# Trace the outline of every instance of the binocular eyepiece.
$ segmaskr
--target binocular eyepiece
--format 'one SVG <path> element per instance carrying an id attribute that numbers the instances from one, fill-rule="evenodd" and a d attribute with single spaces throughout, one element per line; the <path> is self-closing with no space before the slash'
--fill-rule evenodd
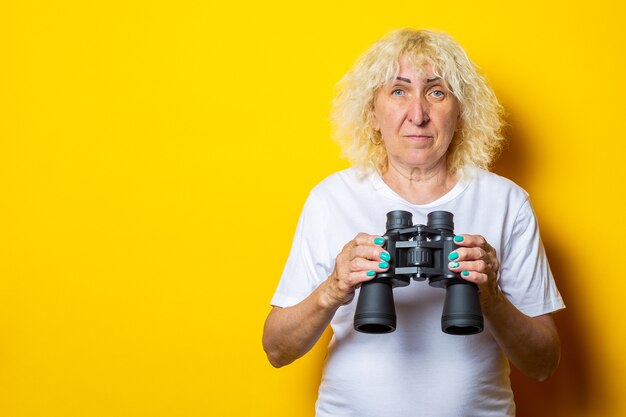
<path id="1" fill-rule="evenodd" d="M 412 225 L 412 213 L 398 210 L 387 213 L 387 218 L 384 248 L 391 254 L 390 267 L 386 272 L 380 273 L 371 281 L 364 282 L 361 287 L 354 318 L 354 329 L 360 332 L 377 334 L 393 332 L 396 327 L 396 316 L 392 288 L 408 286 L 411 278 L 420 281 L 428 279 L 429 285 L 446 289 L 446 294 L 441 321 L 442 332 L 455 335 L 469 335 L 481 332 L 484 326 L 478 295 L 478 286 L 463 279 L 457 274 L 448 269 L 448 255 L 458 247 L 453 240 L 454 234 L 453 214 L 445 211 L 435 211 L 428 214 L 427 225 Z"/>

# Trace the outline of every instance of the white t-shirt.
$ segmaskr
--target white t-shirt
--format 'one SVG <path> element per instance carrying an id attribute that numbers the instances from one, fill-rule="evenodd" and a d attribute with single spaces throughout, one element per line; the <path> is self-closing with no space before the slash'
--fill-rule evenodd
<path id="1" fill-rule="evenodd" d="M 350 304 L 340 307 L 331 322 L 334 335 L 330 344 L 316 407 L 317 417 L 406 417 L 515 416 L 515 407 L 509 379 L 508 361 L 497 345 L 486 321 L 483 333 L 467 336 L 448 335 L 441 331 L 441 319 L 445 290 L 431 287 L 425 282 L 411 281 L 410 286 L 393 289 L 398 326 L 394 332 L 386 334 L 363 334 L 353 330 L 353 319 L 358 293 Z M 539 235 L 537 222 L 526 192 L 509 180 L 478 168 L 468 168 L 466 179 L 460 181 L 445 195 L 430 204 L 415 205 L 406 201 L 386 185 L 377 173 L 365 175 L 353 167 L 328 177 L 312 190 L 301 215 L 289 257 L 277 289 L 271 301 L 274 306 L 286 307 L 299 303 L 331 274 L 337 256 L 345 244 L 361 232 L 380 235 L 385 233 L 386 213 L 393 210 L 405 210 L 413 213 L 413 224 L 426 224 L 429 211 L 442 210 L 454 213 L 455 234 L 481 234 L 495 248 L 500 262 L 499 285 L 509 300 L 526 315 L 537 316 L 564 308 L 564 304 L 554 282 Z"/>

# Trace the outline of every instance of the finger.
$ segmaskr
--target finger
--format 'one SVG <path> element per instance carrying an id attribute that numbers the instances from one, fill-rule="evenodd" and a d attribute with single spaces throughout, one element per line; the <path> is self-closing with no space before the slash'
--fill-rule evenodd
<path id="1" fill-rule="evenodd" d="M 464 247 L 451 252 L 448 257 L 448 261 L 459 261 L 457 262 L 466 261 L 486 259 L 489 252 L 481 247 Z"/>
<path id="2" fill-rule="evenodd" d="M 373 280 L 376 276 L 376 272 L 373 268 L 372 270 L 353 272 L 347 275 L 345 280 L 342 286 L 345 286 L 346 289 L 350 289 L 357 288 L 364 282 Z"/>
<path id="3" fill-rule="evenodd" d="M 388 254 L 379 247 L 365 246 L 361 246 L 350 248 L 347 244 L 343 251 L 337 256 L 335 264 L 335 269 L 339 274 L 345 276 L 352 273 L 366 272 L 372 270 L 376 273 L 389 269 L 389 263 L 383 258 L 390 258 Z"/>
<path id="4" fill-rule="evenodd" d="M 452 271 L 458 273 L 464 280 L 478 284 L 482 284 L 488 281 L 488 275 L 485 273 L 470 269 L 467 262 L 462 263 L 456 262 L 450 262 L 448 267 Z"/>
<path id="5" fill-rule="evenodd" d="M 370 260 L 360 257 L 354 259 L 351 263 L 351 272 L 358 272 L 367 271 L 382 272 L 388 270 L 390 266 L 388 261 L 380 260 Z"/>
<path id="6" fill-rule="evenodd" d="M 364 233 L 359 233 L 356 237 L 345 246 L 344 249 L 349 252 L 349 258 L 363 257 L 367 259 L 389 261 L 391 257 L 387 251 L 385 251 L 383 247 L 385 242 L 384 238 L 375 235 L 371 235 Z"/>
<path id="7" fill-rule="evenodd" d="M 378 246 L 373 242 L 378 236 L 371 235 L 364 233 L 358 233 L 355 237 L 344 245 L 342 252 L 349 252 L 354 250 L 354 248 L 361 246 Z"/>
<path id="8" fill-rule="evenodd" d="M 484 284 L 488 282 L 488 277 L 486 274 L 475 271 L 467 270 L 463 270 L 460 274 L 461 278 L 469 282 L 476 283 L 474 284 L 480 285 Z"/>
<path id="9" fill-rule="evenodd" d="M 390 261 L 391 257 L 389 253 L 379 246 L 368 246 L 360 245 L 353 248 L 352 253 L 353 258 L 362 258 L 375 261 Z"/>
<path id="10" fill-rule="evenodd" d="M 384 245 L 385 241 L 382 237 L 376 235 L 372 235 L 364 233 L 359 233 L 354 239 L 355 245 L 365 245 L 380 246 Z"/>
<path id="11" fill-rule="evenodd" d="M 375 274 L 369 274 L 364 271 L 359 272 L 354 272 L 340 275 L 333 283 L 335 288 L 341 294 L 347 294 L 352 292 L 363 282 L 374 278 Z"/>
<path id="12" fill-rule="evenodd" d="M 456 235 L 453 239 L 457 246 L 466 247 L 481 247 L 485 248 L 489 246 L 488 242 L 486 240 L 482 235 L 460 234 L 461 235 Z"/>
<path id="13" fill-rule="evenodd" d="M 488 275 L 491 271 L 490 265 L 481 259 L 476 261 L 461 261 L 463 262 L 455 261 L 449 262 L 448 267 L 451 271 L 459 273 L 463 271 L 474 271 Z"/>
<path id="14" fill-rule="evenodd" d="M 489 254 L 493 254 L 495 257 L 495 250 L 486 240 L 482 235 L 457 235 L 453 238 L 458 247 L 459 246 L 458 255 L 452 255 L 452 257 L 456 257 L 458 260 L 485 259 Z M 470 252 L 460 248 L 474 248 Z"/>

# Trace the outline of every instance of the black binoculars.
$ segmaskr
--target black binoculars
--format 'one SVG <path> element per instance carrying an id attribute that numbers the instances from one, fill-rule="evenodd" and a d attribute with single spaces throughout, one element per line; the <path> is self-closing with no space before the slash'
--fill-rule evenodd
<path id="1" fill-rule="evenodd" d="M 372 281 L 364 282 L 361 287 L 354 318 L 354 327 L 358 332 L 379 334 L 393 332 L 396 327 L 396 316 L 392 288 L 408 286 L 411 278 L 418 281 L 429 280 L 429 285 L 446 289 L 446 294 L 441 321 L 442 331 L 454 335 L 471 335 L 483 331 L 483 318 L 479 301 L 477 285 L 462 279 L 448 268 L 448 255 L 458 247 L 454 242 L 454 233 L 453 214 L 445 211 L 435 211 L 428 214 L 427 225 L 412 225 L 412 213 L 398 210 L 387 213 L 387 220 L 384 247 L 391 257 L 389 270 L 377 275 Z"/>

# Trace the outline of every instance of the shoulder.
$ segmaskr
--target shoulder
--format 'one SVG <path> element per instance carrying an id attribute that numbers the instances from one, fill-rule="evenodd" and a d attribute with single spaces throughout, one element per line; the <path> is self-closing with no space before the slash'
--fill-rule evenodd
<path id="1" fill-rule="evenodd" d="M 475 167 L 470 167 L 465 170 L 464 176 L 469 183 L 480 192 L 497 198 L 505 197 L 510 200 L 515 200 L 521 202 L 528 200 L 529 196 L 528 192 L 516 183 L 509 179 L 483 169 Z"/>
<path id="2" fill-rule="evenodd" d="M 357 168 L 349 168 L 329 175 L 313 188 L 309 194 L 305 207 L 308 212 L 318 211 L 317 218 L 326 222 L 352 224 L 356 225 L 355 220 L 360 212 L 361 218 L 371 216 L 371 209 L 377 200 L 377 192 L 373 184 L 376 174 L 364 172 Z M 359 224 L 358 231 L 364 230 L 363 225 Z"/>
<path id="3" fill-rule="evenodd" d="M 355 168 L 348 168 L 343 170 L 333 173 L 322 180 L 310 190 L 304 206 L 304 213 L 315 213 L 315 217 L 323 217 L 327 215 L 339 201 L 344 201 L 349 199 L 350 192 L 358 188 L 360 183 L 368 182 L 368 177 L 364 176 L 363 172 Z"/>
<path id="4" fill-rule="evenodd" d="M 372 173 L 367 172 L 355 167 L 351 167 L 334 173 L 325 178 L 313 188 L 311 192 L 312 196 L 324 197 L 333 196 L 339 193 L 342 194 L 350 190 L 361 187 L 366 187 L 371 183 Z"/>

